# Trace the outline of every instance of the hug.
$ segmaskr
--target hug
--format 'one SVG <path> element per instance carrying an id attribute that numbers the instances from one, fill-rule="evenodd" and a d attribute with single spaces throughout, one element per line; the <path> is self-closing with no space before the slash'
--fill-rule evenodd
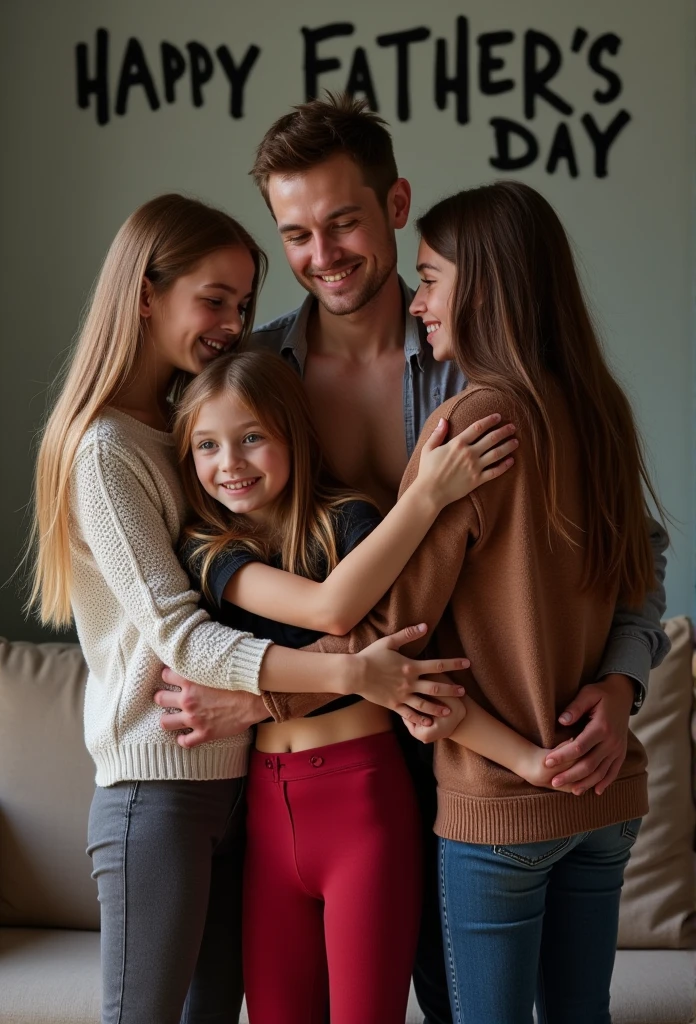
<path id="1" fill-rule="evenodd" d="M 298 106 L 268 129 L 251 171 L 278 228 L 291 269 L 307 295 L 300 308 L 261 328 L 253 324 L 267 257 L 237 220 L 194 199 L 167 194 L 144 204 L 122 226 L 107 255 L 38 455 L 33 602 L 47 624 L 75 623 L 90 670 L 85 705 L 86 743 L 97 767 L 88 843 L 102 908 L 103 1024 L 234 1024 L 245 995 L 251 1024 L 337 1024 L 403 1024 L 412 975 L 426 1024 L 530 1024 L 534 1005 L 541 1024 L 607 1024 L 623 872 L 647 806 L 646 757 L 628 722 L 644 698 L 648 675 L 670 646 L 662 629 L 665 530 L 648 516 L 645 493 L 661 508 L 648 477 L 630 405 L 606 364 L 581 288 L 567 236 L 550 204 L 529 186 L 506 180 L 443 198 L 418 220 L 417 292 L 398 275 L 395 232 L 407 225 L 412 193 L 398 171 L 385 123 L 361 104 L 340 95 Z"/>

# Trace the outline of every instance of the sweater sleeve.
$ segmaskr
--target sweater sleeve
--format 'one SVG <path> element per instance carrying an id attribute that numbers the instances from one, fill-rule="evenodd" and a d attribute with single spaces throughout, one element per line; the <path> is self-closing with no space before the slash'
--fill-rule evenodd
<path id="1" fill-rule="evenodd" d="M 475 497 L 470 495 L 444 509 L 391 588 L 365 619 L 348 634 L 341 637 L 325 635 L 306 650 L 328 653 L 357 653 L 375 640 L 410 625 L 426 622 L 429 627 L 426 636 L 403 647 L 402 653 L 412 658 L 420 654 L 431 637 L 445 610 L 460 575 L 467 548 L 479 538 L 481 528 L 480 507 Z M 337 696 L 324 694 L 285 694 L 268 692 L 263 695 L 267 707 L 277 721 L 303 716 Z M 417 476 L 422 445 L 430 436 L 440 417 L 446 414 L 440 409 L 431 416 L 426 424 L 403 477 L 399 497 L 408 488 Z M 457 404 L 449 416 L 451 437 L 463 430 L 471 421 Z"/>
<path id="2" fill-rule="evenodd" d="M 193 590 L 173 548 L 174 539 L 167 528 L 162 500 L 145 467 L 110 443 L 96 441 L 79 453 L 72 475 L 72 516 L 106 583 L 119 602 L 125 614 L 164 664 L 190 680 L 210 687 L 259 693 L 258 680 L 262 658 L 270 642 L 213 622 L 198 604 L 198 594 Z"/>

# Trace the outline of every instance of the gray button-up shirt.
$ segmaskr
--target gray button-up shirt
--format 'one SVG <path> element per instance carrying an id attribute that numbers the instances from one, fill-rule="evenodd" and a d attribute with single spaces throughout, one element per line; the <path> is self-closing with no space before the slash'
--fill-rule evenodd
<path id="1" fill-rule="evenodd" d="M 666 608 L 663 582 L 666 565 L 664 553 L 668 544 L 667 534 L 657 521 L 650 519 L 650 532 L 659 589 L 648 595 L 644 608 L 638 612 L 617 606 L 598 678 L 614 673 L 627 675 L 638 683 L 633 711 L 638 710 L 644 698 L 650 668 L 660 664 L 671 646 L 659 622 Z M 404 340 L 403 411 L 407 451 L 410 458 L 425 422 L 440 404 L 462 391 L 466 385 L 466 379 L 453 361 L 437 362 L 426 339 L 425 327 L 420 319 L 412 316 L 408 310 L 415 292 L 399 277 L 404 306 L 405 335 Z M 315 299 L 309 294 L 299 308 L 253 330 L 251 346 L 281 354 L 303 377 L 307 351 L 307 325 Z"/>

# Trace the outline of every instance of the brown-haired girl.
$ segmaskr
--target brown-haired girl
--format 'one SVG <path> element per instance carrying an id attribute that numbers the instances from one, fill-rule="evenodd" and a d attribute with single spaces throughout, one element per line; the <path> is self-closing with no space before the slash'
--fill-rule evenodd
<path id="1" fill-rule="evenodd" d="M 441 907 L 453 1018 L 459 1024 L 530 1024 L 535 1000 L 540 1024 L 607 1024 L 623 871 L 647 804 L 645 754 L 627 726 L 635 697 L 633 681 L 607 664 L 605 651 L 617 602 L 639 609 L 655 585 L 643 487 L 652 495 L 629 403 L 607 367 L 585 305 L 566 234 L 551 206 L 532 188 L 512 181 L 464 191 L 439 203 L 420 219 L 419 287 L 410 309 L 425 322 L 436 360 L 455 359 L 471 384 L 432 415 L 401 483 L 404 494 L 416 479 L 420 449 L 435 422 L 445 416 L 453 436 L 495 409 L 515 422 L 523 438 L 513 471 L 445 509 L 382 603 L 346 638 L 326 638 L 314 648 L 326 651 L 358 650 L 376 636 L 422 616 L 434 630 L 440 654 L 466 651 L 472 663 L 464 706 L 473 698 L 524 738 L 554 751 L 544 760 L 555 776 L 543 791 L 488 760 L 476 742 L 476 706 L 453 731 L 457 714 L 415 734 L 436 742 Z M 603 717 L 610 739 L 589 753 L 570 727 L 585 715 Z M 656 653 L 664 654 L 665 641 L 656 636 Z"/>
<path id="2" fill-rule="evenodd" d="M 160 713 L 153 700 L 164 664 L 208 686 L 248 692 L 250 722 L 257 721 L 260 689 L 358 692 L 392 706 L 421 700 L 416 691 L 432 693 L 437 684 L 418 678 L 438 664 L 411 663 L 396 652 L 403 635 L 374 646 L 366 658 L 324 657 L 288 649 L 214 622 L 200 606 L 174 549 L 188 511 L 180 483 L 170 424 L 172 390 L 248 336 L 266 260 L 249 234 L 227 214 L 180 195 L 163 195 L 144 204 L 125 222 L 109 250 L 58 399 L 43 435 L 36 473 L 36 571 L 33 598 L 45 623 L 65 627 L 73 616 L 89 669 L 85 707 L 86 742 L 98 769 L 89 825 L 89 846 L 101 904 L 104 1024 L 187 1024 L 234 1019 L 242 999 L 240 919 L 241 800 L 249 733 L 191 748 L 160 728 Z"/>
<path id="3" fill-rule="evenodd" d="M 517 442 L 492 413 L 459 434 L 460 444 L 439 446 L 444 436 L 442 420 L 422 447 L 416 479 L 382 523 L 374 505 L 340 487 L 328 471 L 300 379 L 279 356 L 254 351 L 216 361 L 189 386 L 178 408 L 175 429 L 185 491 L 198 520 L 187 527 L 184 559 L 220 620 L 288 646 L 308 645 L 326 631 L 341 635 L 354 627 L 388 589 L 444 506 L 509 469 Z M 403 1024 L 419 923 L 419 831 L 413 792 L 387 710 L 352 696 L 323 705 L 312 717 L 259 725 L 249 771 L 244 928 L 245 987 L 251 1024 L 324 1024 L 328 995 L 332 1024 Z M 544 752 L 472 705 L 477 746 L 488 756 L 538 784 L 549 784 L 553 772 L 543 766 Z"/>

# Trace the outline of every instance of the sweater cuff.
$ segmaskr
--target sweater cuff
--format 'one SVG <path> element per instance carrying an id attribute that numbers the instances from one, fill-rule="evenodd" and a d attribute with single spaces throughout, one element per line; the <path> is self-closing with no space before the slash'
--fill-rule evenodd
<path id="1" fill-rule="evenodd" d="M 266 639 L 258 639 L 250 635 L 239 640 L 235 646 L 233 654 L 230 676 L 227 682 L 222 684 L 222 688 L 232 690 L 244 690 L 260 696 L 259 678 L 262 661 L 266 651 L 273 641 Z"/>

